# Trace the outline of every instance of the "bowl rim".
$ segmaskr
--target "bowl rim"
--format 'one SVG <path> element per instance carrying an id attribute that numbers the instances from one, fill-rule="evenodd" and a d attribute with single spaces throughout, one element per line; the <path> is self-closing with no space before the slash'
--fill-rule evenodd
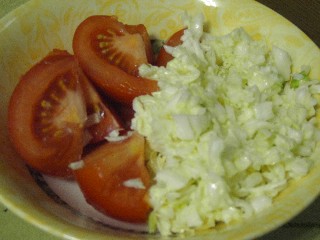
<path id="1" fill-rule="evenodd" d="M 34 214 L 37 213 L 32 210 L 20 209 L 17 203 L 12 201 L 12 199 L 6 197 L 0 189 L 0 200 L 8 209 L 21 218 L 39 228 L 49 233 L 58 237 L 62 237 L 68 239 L 75 239 L 70 236 L 66 236 L 64 232 L 59 230 L 52 226 L 48 226 L 45 222 L 42 221 Z M 0 20 L 0 27 L 1 23 L 9 21 L 14 15 L 24 11 L 32 4 L 33 0 L 27 0 L 26 2 L 4 16 Z M 314 194 L 310 198 L 301 205 L 299 211 L 294 214 L 296 215 L 289 217 L 291 218 L 286 219 L 285 222 L 297 215 L 319 196 L 320 192 L 319 188 L 318 194 Z M 262 234 L 264 234 L 270 230 L 280 226 L 284 221 L 280 221 L 274 226 L 270 229 L 266 229 Z M 316 170 L 320 170 L 319 164 L 317 164 Z M 79 227 L 75 226 L 75 230 L 78 230 Z M 255 237 L 261 235 L 256 233 Z M 271 9 L 267 8 L 277 14 L 278 14 Z M 261 3 L 255 2 L 259 5 Z M 320 185 L 320 178 L 318 182 Z M 113 237 L 109 239 L 114 239 Z M 2 31 L 0 28 L 0 32 Z M 121 239 L 123 238 L 118 238 Z"/>

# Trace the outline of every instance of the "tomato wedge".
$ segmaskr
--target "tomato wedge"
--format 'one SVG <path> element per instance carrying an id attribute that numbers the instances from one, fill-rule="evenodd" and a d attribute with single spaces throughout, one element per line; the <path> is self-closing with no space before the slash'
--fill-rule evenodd
<path id="1" fill-rule="evenodd" d="M 124 129 L 122 122 L 111 108 L 109 104 L 101 98 L 99 94 L 95 88 L 87 78 L 84 74 L 80 74 L 81 82 L 86 104 L 86 107 L 88 118 L 86 122 L 86 129 L 90 136 L 88 136 L 89 143 L 96 143 L 104 140 L 107 135 L 114 130 Z"/>
<path id="2" fill-rule="evenodd" d="M 122 121 L 122 125 L 125 130 L 130 130 L 131 128 L 131 123 L 134 116 L 135 110 L 134 112 L 133 107 L 134 106 L 125 104 L 121 104 L 114 102 L 112 104 L 116 112 L 116 114 Z"/>
<path id="3" fill-rule="evenodd" d="M 104 16 L 99 15 L 89 17 L 78 26 L 75 32 L 73 40 L 73 47 L 74 53 L 79 61 L 80 65 L 89 78 L 110 97 L 119 102 L 130 104 L 134 98 L 140 95 L 145 95 L 158 90 L 157 82 L 152 80 L 146 79 L 138 76 L 138 69 L 140 65 L 152 62 L 152 52 L 151 45 L 147 31 L 143 25 L 126 25 L 118 21 L 116 17 L 112 16 Z"/>
<path id="4" fill-rule="evenodd" d="M 15 148 L 27 164 L 43 173 L 58 176 L 71 176 L 72 172 L 68 166 L 70 162 L 78 160 L 82 152 L 84 136 L 83 135 L 83 127 L 86 120 L 86 115 L 85 102 L 80 84 L 79 75 L 80 70 L 75 58 L 65 51 L 54 50 L 41 61 L 32 67 L 26 74 L 22 76 L 11 97 L 8 112 L 8 122 L 9 136 Z"/>
<path id="5" fill-rule="evenodd" d="M 88 203 L 97 209 L 106 214 L 117 219 L 130 222 L 146 222 L 150 209 L 147 199 L 147 192 L 150 185 L 150 177 L 144 162 L 144 138 L 139 134 L 134 132 L 130 137 L 122 141 L 106 143 L 100 146 L 83 158 L 84 164 L 82 168 L 74 170 L 77 181 Z"/>
<path id="6" fill-rule="evenodd" d="M 171 54 L 167 53 L 163 45 L 160 50 L 156 61 L 156 65 L 159 66 L 166 66 L 168 62 L 172 60 L 173 58 L 173 56 Z M 165 44 L 165 45 L 173 47 L 180 45 L 182 42 L 181 37 L 183 36 L 184 32 L 185 29 L 181 29 L 173 34 L 167 41 Z"/>
<path id="7" fill-rule="evenodd" d="M 141 64 L 146 63 L 148 63 L 152 64 L 154 63 L 154 59 L 152 47 L 148 32 L 143 24 L 140 24 L 136 25 L 125 25 L 125 28 L 128 33 L 132 35 L 138 34 L 142 37 L 144 44 L 145 51 L 147 59 L 147 62 L 145 60 L 145 58 L 138 66 L 136 63 L 135 70 L 133 71 L 133 75 L 137 75 L 138 77 L 138 68 Z M 131 52 L 133 50 L 131 49 L 127 49 Z M 125 71 L 129 72 L 131 72 L 125 69 L 124 69 Z M 143 55 L 143 53 L 139 53 L 142 55 Z"/>

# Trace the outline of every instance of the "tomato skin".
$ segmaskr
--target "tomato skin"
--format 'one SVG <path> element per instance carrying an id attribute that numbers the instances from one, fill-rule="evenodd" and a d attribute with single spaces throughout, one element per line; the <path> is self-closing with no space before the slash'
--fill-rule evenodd
<path id="1" fill-rule="evenodd" d="M 133 34 L 137 33 L 140 34 L 143 40 L 145 47 L 146 54 L 147 60 L 148 61 L 144 63 L 148 63 L 152 64 L 154 63 L 154 59 L 152 47 L 150 39 L 146 28 L 143 24 L 133 25 L 127 25 L 126 23 L 125 28 L 128 32 L 128 33 Z"/>
<path id="2" fill-rule="evenodd" d="M 64 51 L 55 50 L 38 63 L 31 68 L 26 74 L 22 76 L 11 97 L 8 110 L 8 123 L 9 137 L 16 150 L 28 165 L 43 173 L 62 177 L 71 176 L 72 172 L 68 166 L 70 162 L 78 160 L 81 156 L 83 144 L 83 125 L 86 117 L 86 113 L 84 107 L 84 100 L 78 76 L 79 68 L 73 56 Z"/>
<path id="3" fill-rule="evenodd" d="M 104 213 L 119 220 L 131 222 L 146 222 L 150 209 L 147 199 L 147 193 L 151 183 L 149 174 L 144 164 L 144 138 L 135 132 L 133 135 L 123 141 L 106 143 L 91 152 L 83 158 L 84 163 L 83 167 L 74 171 L 76 179 L 88 203 Z M 145 189 L 140 189 L 124 186 L 124 182 L 130 179 L 138 179 L 143 182 Z"/>
<path id="4" fill-rule="evenodd" d="M 164 47 L 162 46 L 160 50 L 156 61 L 156 65 L 159 66 L 166 66 L 168 62 L 172 60 L 173 58 L 173 56 L 171 54 L 167 53 Z M 173 34 L 167 41 L 165 44 L 165 45 L 173 47 L 180 45 L 182 42 L 181 37 L 183 36 L 184 32 L 185 29 L 181 29 Z"/>
<path id="5" fill-rule="evenodd" d="M 73 47 L 74 53 L 84 71 L 95 84 L 104 91 L 107 95 L 115 100 L 129 105 L 135 97 L 151 93 L 158 90 L 157 82 L 137 76 L 139 66 L 144 63 L 148 63 L 148 59 L 145 49 L 150 47 L 145 47 L 144 41 L 140 34 L 141 27 L 138 28 L 137 33 L 131 34 L 133 32 L 133 26 L 125 25 L 117 21 L 116 17 L 108 16 L 92 16 L 81 22 L 75 32 L 73 40 Z M 102 40 L 102 46 L 106 46 L 110 43 L 104 43 L 106 37 L 114 46 L 109 50 L 103 51 L 100 44 Z M 122 36 L 126 36 L 126 41 L 120 41 Z M 122 46 L 120 47 L 118 42 L 122 42 Z M 112 56 L 112 60 L 107 58 Z M 138 47 L 134 45 L 137 42 Z"/>

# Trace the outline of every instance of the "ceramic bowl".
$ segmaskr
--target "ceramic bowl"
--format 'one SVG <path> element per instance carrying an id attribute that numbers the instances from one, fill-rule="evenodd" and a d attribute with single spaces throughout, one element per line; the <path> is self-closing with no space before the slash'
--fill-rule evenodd
<path id="1" fill-rule="evenodd" d="M 131 230 L 122 230 L 121 226 L 111 227 L 92 220 L 74 209 L 64 202 L 60 202 L 41 188 L 27 168 L 12 148 L 8 139 L 7 126 L 7 109 L 10 96 L 21 75 L 34 63 L 41 59 L 47 52 L 54 48 L 66 49 L 72 52 L 71 44 L 74 31 L 77 25 L 88 16 L 95 14 L 117 15 L 122 22 L 133 24 L 144 23 L 153 38 L 166 39 L 174 32 L 182 27 L 180 17 L 185 10 L 192 15 L 201 12 L 208 23 L 208 30 L 216 34 L 225 34 L 237 27 L 241 26 L 255 39 L 265 39 L 270 46 L 274 44 L 290 53 L 293 60 L 293 70 L 299 70 L 301 65 L 306 64 L 312 66 L 311 76 L 320 79 L 320 52 L 318 47 L 302 32 L 290 22 L 266 7 L 254 1 L 244 0 L 235 1 L 231 0 L 158 0 L 92 0 L 88 1 L 78 0 L 69 1 L 57 0 L 30 0 L 0 20 L 0 122 L 0 200 L 12 211 L 25 220 L 52 234 L 65 239 L 163 239 L 158 235 L 152 235 Z M 291 182 L 288 188 L 276 198 L 272 207 L 243 222 L 236 223 L 188 237 L 185 239 L 250 239 L 261 235 L 278 227 L 300 212 L 318 196 L 320 181 L 320 164 L 316 164 L 307 176 L 297 181 Z"/>

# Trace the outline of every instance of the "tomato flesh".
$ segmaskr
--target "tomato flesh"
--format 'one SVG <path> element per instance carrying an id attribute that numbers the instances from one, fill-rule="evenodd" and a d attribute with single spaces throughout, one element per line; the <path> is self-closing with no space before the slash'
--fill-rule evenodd
<path id="1" fill-rule="evenodd" d="M 149 63 L 150 59 L 151 43 L 146 44 L 148 36 L 146 30 L 140 26 L 126 25 L 120 22 L 114 16 L 91 16 L 82 22 L 78 27 L 75 32 L 73 40 L 73 47 L 74 53 L 84 71 L 96 85 L 104 91 L 107 95 L 115 100 L 129 105 L 135 97 L 151 93 L 158 90 L 157 82 L 152 80 L 146 79 L 138 76 L 138 69 L 141 64 Z"/>
<path id="2" fill-rule="evenodd" d="M 97 209 L 106 214 L 117 219 L 130 222 L 146 222 L 150 209 L 147 199 L 147 192 L 150 185 L 150 176 L 144 164 L 144 137 L 134 132 L 133 135 L 123 141 L 106 143 L 93 151 L 83 158 L 84 166 L 74 171 L 78 183 L 88 203 L 89 203 Z M 137 179 L 143 183 L 144 188 L 127 187 L 124 182 Z"/>
<path id="3" fill-rule="evenodd" d="M 152 64 L 154 63 L 154 59 L 152 47 L 151 43 L 147 30 L 143 24 L 139 24 L 137 25 L 125 25 L 125 29 L 127 30 L 129 34 L 138 34 L 141 36 L 144 43 L 145 53 L 147 58 L 147 62 L 142 62 L 144 63 L 148 63 Z M 130 52 L 132 52 L 132 49 L 130 49 Z M 138 72 L 135 74 L 138 75 Z"/>
<path id="4" fill-rule="evenodd" d="M 82 88 L 83 90 L 86 103 L 86 107 L 88 118 L 86 124 L 86 129 L 89 133 L 88 140 L 89 143 L 96 143 L 104 140 L 107 135 L 114 130 L 123 129 L 123 124 L 121 120 L 117 116 L 110 106 L 107 102 L 103 100 L 95 88 L 83 73 L 81 77 Z"/>
<path id="5" fill-rule="evenodd" d="M 83 128 L 86 117 L 86 113 L 84 99 L 78 75 L 80 70 L 73 56 L 64 51 L 55 50 L 34 66 L 23 76 L 12 94 L 9 105 L 8 116 L 8 122 L 9 136 L 15 148 L 27 164 L 43 173 L 58 176 L 71 176 L 72 173 L 68 166 L 70 162 L 78 160 L 81 156 L 83 145 Z"/>
<path id="6" fill-rule="evenodd" d="M 167 53 L 163 45 L 160 50 L 156 61 L 156 65 L 159 66 L 166 66 L 168 62 L 172 60 L 173 58 L 173 56 L 171 54 Z M 185 29 L 181 29 L 173 34 L 167 41 L 165 45 L 173 47 L 180 45 L 182 42 L 181 37 L 183 36 L 184 32 Z"/>
<path id="7" fill-rule="evenodd" d="M 131 123 L 134 116 L 135 110 L 134 112 L 133 107 L 134 106 L 125 104 L 121 104 L 114 102 L 111 103 L 116 112 L 116 115 L 120 117 L 122 124 L 123 128 L 126 130 L 131 130 Z"/>

